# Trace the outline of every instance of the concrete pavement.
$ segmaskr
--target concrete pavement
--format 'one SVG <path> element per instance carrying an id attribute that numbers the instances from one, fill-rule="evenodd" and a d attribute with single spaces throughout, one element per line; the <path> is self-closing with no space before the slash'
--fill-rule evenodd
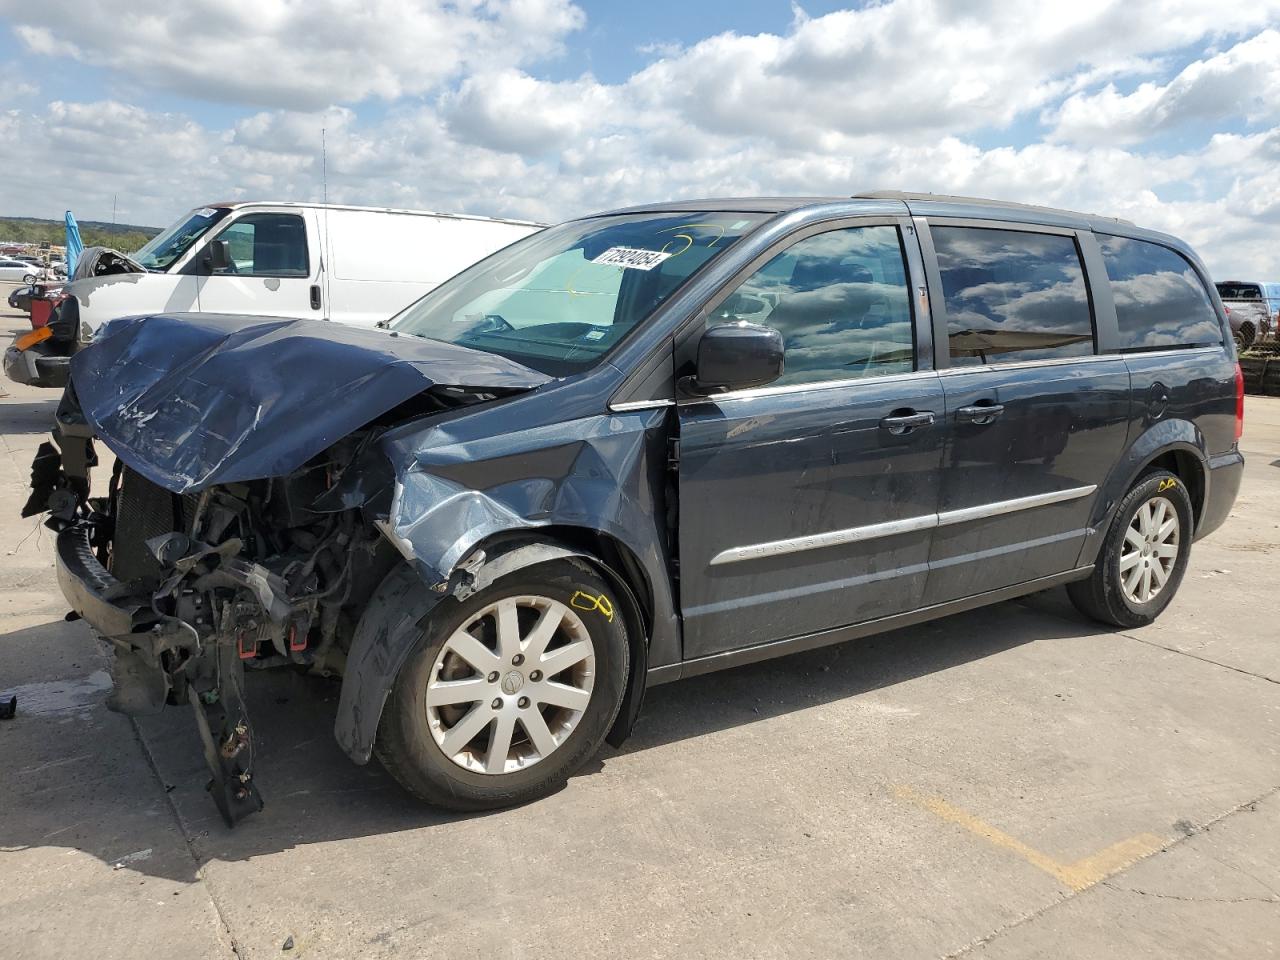
<path id="1" fill-rule="evenodd" d="M 206 778 L 189 713 L 175 709 L 137 725 L 104 709 L 106 655 L 82 623 L 69 623 L 51 571 L 51 536 L 33 521 L 18 521 L 33 452 L 46 433 L 56 395 L 9 384 L 0 405 L 0 695 L 18 694 L 19 717 L 0 726 L 0 956 L 25 958 L 266 957 L 856 957 L 1131 958 L 1280 956 L 1280 611 L 1275 600 L 1280 561 L 1280 399 L 1249 398 L 1244 448 L 1249 461 L 1238 507 L 1225 528 L 1197 546 L 1176 602 L 1153 628 L 1116 634 L 1080 619 L 1059 591 L 846 645 L 654 689 L 633 740 L 601 757 L 557 796 L 523 808 L 474 817 L 440 813 L 415 804 L 376 766 L 352 766 L 331 738 L 336 685 L 293 675 L 254 675 L 250 695 L 263 752 L 257 768 L 267 810 L 228 832 L 202 789 Z M 4 344 L 25 319 L 5 312 L 0 327 Z"/>

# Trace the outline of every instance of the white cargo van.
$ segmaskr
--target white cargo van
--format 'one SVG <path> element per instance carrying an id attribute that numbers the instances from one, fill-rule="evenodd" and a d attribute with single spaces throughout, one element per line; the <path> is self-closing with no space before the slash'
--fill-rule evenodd
<path id="1" fill-rule="evenodd" d="M 64 291 L 68 296 L 45 333 L 37 331 L 19 338 L 5 353 L 5 369 L 11 380 L 45 387 L 65 384 L 68 359 L 78 343 L 111 318 L 133 315 L 192 312 L 316 318 L 371 326 L 390 317 L 459 271 L 498 249 L 542 228 L 541 224 L 484 217 L 353 206 L 258 201 L 211 204 L 191 211 L 131 256 L 103 248 L 86 249 Z"/>

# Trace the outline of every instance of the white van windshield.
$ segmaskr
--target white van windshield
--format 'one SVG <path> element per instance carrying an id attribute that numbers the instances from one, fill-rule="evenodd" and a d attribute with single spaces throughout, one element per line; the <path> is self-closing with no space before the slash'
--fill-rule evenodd
<path id="1" fill-rule="evenodd" d="M 147 269 L 157 272 L 164 272 L 213 226 L 227 216 L 230 211 L 226 208 L 205 207 L 191 212 L 155 237 L 133 255 L 132 259 Z"/>
<path id="2" fill-rule="evenodd" d="M 691 276 L 768 217 L 734 212 L 662 213 L 605 216 L 570 222 L 542 231 L 505 248 L 441 285 L 390 321 L 393 330 L 501 355 L 544 373 L 560 376 L 590 368 Z"/>

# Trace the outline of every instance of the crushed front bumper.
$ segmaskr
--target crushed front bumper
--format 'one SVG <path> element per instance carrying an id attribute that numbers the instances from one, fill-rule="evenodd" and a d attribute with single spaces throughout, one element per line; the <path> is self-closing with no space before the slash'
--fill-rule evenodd
<path id="1" fill-rule="evenodd" d="M 213 643 L 209 672 L 175 687 L 165 663 L 199 652 L 204 644 L 194 628 L 179 619 L 158 613 L 150 599 L 113 576 L 100 562 L 93 548 L 93 521 L 80 520 L 60 531 L 56 539 L 56 574 L 60 588 L 75 613 L 116 646 L 112 666 L 113 690 L 107 706 L 119 712 L 132 715 L 158 712 L 167 703 L 187 702 L 193 708 L 208 767 L 213 777 L 207 787 L 228 827 L 264 807 L 245 761 L 252 756 L 252 733 L 241 694 L 244 675 L 234 647 Z M 224 687 L 223 679 L 235 678 Z"/>
<path id="2" fill-rule="evenodd" d="M 140 631 L 146 631 L 158 620 L 147 603 L 129 594 L 126 586 L 114 577 L 102 566 L 94 552 L 91 540 L 91 528 L 88 523 L 76 523 L 60 531 L 56 538 L 56 574 L 59 586 L 73 611 L 104 637 L 116 642 L 131 643 Z"/>

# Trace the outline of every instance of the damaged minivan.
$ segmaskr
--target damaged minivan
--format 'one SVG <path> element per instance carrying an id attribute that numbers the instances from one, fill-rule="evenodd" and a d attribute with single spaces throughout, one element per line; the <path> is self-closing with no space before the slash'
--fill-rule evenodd
<path id="1" fill-rule="evenodd" d="M 427 802 L 466 811 L 519 803 L 553 792 L 602 745 L 628 736 L 649 685 L 847 640 L 1064 584 L 1082 613 L 1125 628 L 1152 622 L 1175 596 L 1194 542 L 1224 522 L 1241 481 L 1242 384 L 1222 306 L 1198 257 L 1181 241 L 1113 219 L 986 201 L 882 192 L 849 199 L 720 200 L 662 204 L 576 219 L 519 241 L 447 281 L 376 331 L 304 320 L 165 314 L 111 321 L 74 359 L 53 434 L 35 458 L 28 516 L 47 511 L 56 535 L 57 577 L 71 607 L 114 647 L 112 707 L 135 714 L 183 704 L 193 711 L 213 777 L 209 789 L 229 825 L 261 807 L 245 676 L 285 666 L 341 679 L 335 737 L 357 764 L 376 756 L 404 787 Z M 101 444 L 115 456 L 107 477 L 90 482 Z"/>

